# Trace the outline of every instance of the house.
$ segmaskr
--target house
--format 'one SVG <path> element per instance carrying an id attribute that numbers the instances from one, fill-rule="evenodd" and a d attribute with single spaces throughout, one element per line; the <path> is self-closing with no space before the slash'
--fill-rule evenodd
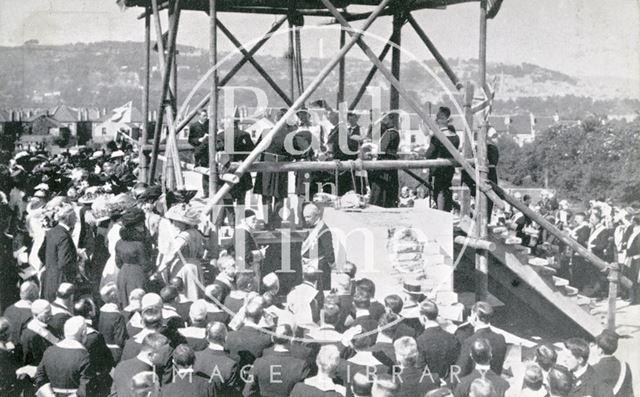
<path id="1" fill-rule="evenodd" d="M 134 107 L 131 101 L 124 105 L 114 109 L 96 122 L 93 126 L 92 141 L 99 143 L 105 143 L 115 139 L 120 130 L 125 131 L 132 139 L 137 139 L 138 134 L 143 125 L 144 121 L 143 115 L 138 109 Z"/>
<path id="2" fill-rule="evenodd" d="M 48 111 L 49 115 L 59 123 L 61 127 L 68 128 L 72 136 L 77 136 L 77 123 L 79 119 L 79 110 L 65 105 L 61 105 L 53 108 Z M 54 134 L 57 134 L 56 130 L 51 132 Z"/>
<path id="3" fill-rule="evenodd" d="M 28 129 L 28 133 L 31 135 L 50 135 L 55 132 L 56 134 L 59 133 L 60 128 L 65 126 L 64 125 L 51 116 L 48 111 L 44 110 L 44 111 L 37 112 L 32 116 L 26 120 L 29 126 Z"/>

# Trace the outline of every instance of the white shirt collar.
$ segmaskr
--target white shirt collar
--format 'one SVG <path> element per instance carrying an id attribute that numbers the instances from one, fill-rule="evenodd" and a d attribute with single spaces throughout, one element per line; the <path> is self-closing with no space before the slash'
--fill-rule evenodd
<path id="1" fill-rule="evenodd" d="M 152 364 L 146 353 L 141 352 L 135 357 L 139 360 L 143 362 L 152 367 L 154 367 L 153 362 Z"/>
<path id="2" fill-rule="evenodd" d="M 208 349 L 216 351 L 224 351 L 224 347 L 221 345 L 214 343 L 209 343 Z"/>
<path id="3" fill-rule="evenodd" d="M 335 384 L 332 379 L 326 376 L 320 374 L 310 378 L 305 379 L 304 384 L 315 387 L 320 390 L 324 392 L 331 391 L 335 391 L 345 396 L 345 391 L 344 387 Z"/>
<path id="4" fill-rule="evenodd" d="M 576 379 L 579 378 L 587 371 L 588 365 L 584 365 L 583 367 L 579 368 L 578 369 L 574 371 L 574 375 Z"/>
<path id="5" fill-rule="evenodd" d="M 385 335 L 381 332 L 379 332 L 377 336 L 376 342 L 379 343 L 393 343 L 393 339 Z"/>
<path id="6" fill-rule="evenodd" d="M 57 343 L 56 346 L 57 346 L 64 349 L 75 349 L 86 350 L 86 348 L 78 341 L 71 339 L 63 339 L 63 340 Z"/>
<path id="7" fill-rule="evenodd" d="M 357 318 L 367 316 L 371 315 L 368 309 L 356 309 L 355 317 Z"/>
<path id="8" fill-rule="evenodd" d="M 491 328 L 490 324 L 486 324 L 479 322 L 474 326 L 475 333 L 476 332 L 482 329 L 489 329 Z"/>

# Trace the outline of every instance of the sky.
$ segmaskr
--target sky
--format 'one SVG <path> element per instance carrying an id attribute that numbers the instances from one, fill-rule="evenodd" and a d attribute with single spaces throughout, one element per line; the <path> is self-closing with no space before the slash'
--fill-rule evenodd
<path id="1" fill-rule="evenodd" d="M 504 0 L 501 11 L 488 25 L 488 61 L 514 64 L 531 63 L 576 76 L 609 76 L 640 80 L 640 0 Z M 60 44 L 111 40 L 120 41 L 142 41 L 144 37 L 144 23 L 136 18 L 141 12 L 140 8 L 121 10 L 113 0 L 0 0 L 0 46 L 16 46 L 34 38 L 42 44 Z M 446 58 L 477 58 L 478 50 L 479 3 L 475 2 L 452 6 L 445 10 L 422 10 L 413 15 Z M 243 44 L 256 39 L 271 26 L 277 17 L 264 15 L 224 14 L 219 18 Z M 186 12 L 181 15 L 178 43 L 208 48 L 208 16 L 203 12 Z M 338 37 L 336 29 L 302 33 L 303 53 L 313 56 L 328 56 L 337 49 Z M 431 58 L 408 24 L 403 31 L 402 47 L 421 60 Z M 373 25 L 369 31 L 380 38 L 389 37 L 391 17 L 384 17 Z M 282 35 L 264 46 L 264 52 L 281 56 L 286 48 L 286 36 Z M 383 40 L 370 36 L 367 40 L 375 52 L 383 46 Z M 217 45 L 222 52 L 234 48 L 224 36 Z M 325 22 L 328 18 L 307 18 L 306 25 L 316 25 Z M 364 57 L 359 49 L 354 48 L 353 56 Z M 356 12 L 362 10 L 354 7 L 349 11 Z M 168 27 L 165 19 L 163 27 Z"/>

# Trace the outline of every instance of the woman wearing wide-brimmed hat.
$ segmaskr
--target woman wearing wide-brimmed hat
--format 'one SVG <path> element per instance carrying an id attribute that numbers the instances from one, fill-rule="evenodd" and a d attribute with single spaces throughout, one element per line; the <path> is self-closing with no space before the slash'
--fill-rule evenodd
<path id="1" fill-rule="evenodd" d="M 120 222 L 122 226 L 119 230 L 120 240 L 116 242 L 115 251 L 115 261 L 119 271 L 117 277 L 117 288 L 119 296 L 119 301 L 123 307 L 127 306 L 129 303 L 128 299 L 130 294 L 134 289 L 143 288 L 148 278 L 148 274 L 153 270 L 152 249 L 152 245 L 149 233 L 145 226 L 145 212 L 141 209 L 137 207 L 131 207 L 124 211 L 120 218 Z"/>
<path id="2" fill-rule="evenodd" d="M 122 228 L 122 224 L 120 218 L 126 209 L 134 207 L 136 203 L 132 196 L 123 193 L 114 197 L 109 202 L 107 206 L 109 209 L 109 215 L 111 222 L 107 234 L 107 244 L 109 255 L 109 257 L 102 272 L 102 277 L 100 283 L 100 289 L 109 282 L 117 283 L 117 275 L 119 270 L 116 264 L 116 245 L 120 238 L 120 229 Z"/>
<path id="3" fill-rule="evenodd" d="M 169 279 L 176 277 L 181 278 L 184 283 L 184 294 L 189 300 L 194 301 L 198 299 L 202 296 L 202 292 L 198 286 L 198 283 L 202 283 L 203 278 L 203 274 L 201 266 L 201 261 L 204 255 L 204 247 L 205 241 L 203 236 L 196 227 L 200 222 L 200 217 L 201 213 L 188 204 L 181 203 L 173 206 L 165 213 L 164 217 L 172 222 L 176 228 L 178 232 L 177 236 L 172 240 L 168 251 L 164 258 L 159 270 Z"/>

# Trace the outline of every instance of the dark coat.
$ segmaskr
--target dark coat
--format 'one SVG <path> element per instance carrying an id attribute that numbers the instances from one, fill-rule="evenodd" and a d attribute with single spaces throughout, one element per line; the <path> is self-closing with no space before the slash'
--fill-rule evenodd
<path id="1" fill-rule="evenodd" d="M 603 383 L 612 388 L 612 389 L 615 393 L 615 397 L 634 397 L 633 388 L 632 373 L 628 363 L 624 363 L 624 367 L 622 366 L 622 362 L 615 357 L 610 356 L 608 357 L 603 357 L 598 363 L 593 366 L 594 370 L 602 380 Z M 624 368 L 624 379 L 618 388 L 618 390 L 613 390 L 616 385 L 621 377 L 621 369 Z"/>
<path id="2" fill-rule="evenodd" d="M 331 272 L 335 262 L 335 254 L 333 246 L 333 240 L 331 231 L 327 225 L 323 224 L 320 229 L 317 240 L 317 247 L 318 269 L 322 272 L 321 281 L 323 289 L 330 289 L 331 281 Z M 308 259 L 315 259 L 311 256 L 316 254 L 315 249 L 310 249 L 302 253 L 303 258 Z"/>
<path id="3" fill-rule="evenodd" d="M 504 336 L 494 332 L 489 328 L 482 328 L 477 331 L 470 337 L 466 339 L 462 345 L 457 363 L 461 371 L 460 376 L 464 376 L 470 373 L 473 369 L 474 364 L 470 354 L 472 344 L 480 338 L 487 339 L 491 347 L 492 357 L 490 364 L 491 370 L 497 374 L 502 374 L 503 365 L 505 360 L 507 347 Z"/>
<path id="4" fill-rule="evenodd" d="M 369 170 L 368 175 L 371 191 L 369 203 L 372 205 L 388 208 L 397 206 L 399 191 L 398 170 Z M 400 136 L 397 130 L 393 129 L 388 129 L 382 134 L 380 144 L 380 153 L 377 159 L 384 160 L 395 160 L 398 158 L 397 153 L 400 141 Z"/>
<path id="5" fill-rule="evenodd" d="M 230 160 L 236 162 L 240 162 L 246 159 L 251 151 L 255 148 L 255 144 L 253 142 L 249 133 L 238 128 L 234 128 L 234 132 L 231 150 L 228 154 L 230 155 Z M 231 188 L 230 193 L 233 198 L 243 200 L 245 193 L 253 188 L 253 184 L 251 174 L 247 172 L 240 177 L 240 181 Z M 219 146 L 218 150 L 226 152 L 226 141 L 223 133 L 217 135 L 217 145 Z"/>
<path id="6" fill-rule="evenodd" d="M 23 353 L 23 359 L 22 361 L 24 365 L 28 365 L 37 366 L 40 362 L 47 348 L 51 346 L 58 341 L 50 330 L 52 336 L 48 339 L 40 335 L 27 327 L 23 330 L 21 337 L 21 342 Z"/>
<path id="7" fill-rule="evenodd" d="M 252 381 L 246 383 L 243 393 L 243 397 L 271 397 L 288 396 L 292 390 L 296 383 L 303 381 L 309 375 L 309 368 L 306 362 L 295 357 L 289 352 L 273 352 L 270 354 L 256 359 L 251 370 Z"/>
<path id="8" fill-rule="evenodd" d="M 430 371 L 438 374 L 444 378 L 449 374 L 450 367 L 455 363 L 460 353 L 461 346 L 455 336 L 446 331 L 440 327 L 431 327 L 425 329 L 421 335 L 417 339 L 419 354 L 418 367 L 428 366 Z"/>
<path id="9" fill-rule="evenodd" d="M 162 396 L 171 397 L 179 396 L 184 397 L 216 397 L 216 392 L 212 383 L 209 383 L 209 378 L 199 373 L 190 373 L 183 376 L 185 377 L 175 376 L 172 382 L 163 386 L 162 389 Z"/>
<path id="10" fill-rule="evenodd" d="M 287 173 L 269 172 L 258 172 L 255 180 L 254 193 L 267 197 L 286 198 L 288 191 L 288 177 Z M 275 133 L 271 140 L 270 145 L 265 149 L 260 160 L 268 162 L 287 162 L 291 160 L 291 156 L 287 151 L 285 147 L 285 140 L 290 131 L 284 126 Z M 256 144 L 260 144 L 262 137 L 261 136 Z"/>
<path id="11" fill-rule="evenodd" d="M 15 304 L 11 304 L 4 312 L 3 316 L 9 321 L 10 325 L 10 335 L 9 340 L 15 345 L 19 344 L 23 327 L 27 325 L 26 324 L 32 317 L 30 307 L 19 307 Z"/>
<path id="12" fill-rule="evenodd" d="M 117 279 L 117 284 L 120 302 L 124 307 L 129 304 L 129 295 L 135 289 L 144 287 L 148 280 L 148 275 L 153 267 L 153 263 L 151 255 L 151 243 L 146 233 L 141 233 L 136 230 L 127 228 L 121 228 L 120 233 L 121 239 L 116 243 L 115 250 L 115 258 L 116 266 L 120 269 Z"/>
<path id="13" fill-rule="evenodd" d="M 597 397 L 613 397 L 612 387 L 604 382 L 600 375 L 595 371 L 593 367 L 589 365 L 586 370 L 582 375 L 574 380 L 573 388 L 569 394 L 569 397 L 584 397 L 588 396 Z"/>
<path id="14" fill-rule="evenodd" d="M 450 187 L 452 179 L 455 173 L 455 167 L 439 167 L 432 170 L 431 174 L 434 179 L 434 189 L 446 189 Z M 439 139 L 434 136 L 431 140 L 430 145 L 425 154 L 425 159 L 451 159 L 452 156 Z M 451 144 L 458 148 L 460 143 L 459 137 L 455 134 L 454 134 L 446 135 Z M 449 130 L 447 128 L 446 133 L 448 134 Z"/>
<path id="15" fill-rule="evenodd" d="M 107 345 L 115 345 L 121 348 L 124 346 L 124 343 L 127 336 L 126 323 L 124 316 L 121 312 L 118 311 L 114 304 L 112 311 L 110 306 L 101 308 L 97 329 L 104 337 Z"/>
<path id="16" fill-rule="evenodd" d="M 297 383 L 294 387 L 289 397 L 343 397 L 343 395 L 335 391 L 323 391 L 313 386 L 307 385 L 303 383 Z"/>
<path id="17" fill-rule="evenodd" d="M 89 354 L 93 379 L 87 386 L 88 395 L 93 396 L 107 396 L 112 384 L 112 379 L 110 373 L 115 364 L 113 357 L 105 341 L 104 336 L 92 328 L 88 328 L 87 333 L 87 338 L 84 344 Z"/>
<path id="18" fill-rule="evenodd" d="M 226 341 L 226 349 L 230 352 L 231 358 L 241 363 L 242 365 L 251 364 L 256 358 L 261 357 L 264 350 L 272 344 L 270 336 L 263 332 L 255 328 L 246 325 L 235 331 L 229 332 Z M 241 358 L 241 352 L 247 352 L 253 357 L 253 361 L 250 357 L 247 358 L 249 362 L 245 362 Z M 246 357 L 243 353 L 242 356 Z"/>
<path id="19" fill-rule="evenodd" d="M 19 384 L 16 375 L 16 370 L 20 367 L 19 360 L 12 351 L 0 349 L 0 395 L 5 396 L 10 396 L 19 395 Z"/>
<path id="20" fill-rule="evenodd" d="M 118 397 L 128 397 L 130 394 L 131 379 L 139 373 L 144 372 L 152 371 L 153 369 L 150 365 L 134 357 L 134 358 L 128 360 L 122 361 L 115 367 L 113 379 L 114 379 L 112 386 L 112 393 Z"/>
<path id="21" fill-rule="evenodd" d="M 419 368 L 411 367 L 413 368 L 402 368 L 398 375 L 401 380 L 399 393 L 395 396 L 400 397 L 406 397 L 423 396 L 430 391 L 439 388 L 440 380 L 438 374 L 434 373 L 429 374 L 428 371 L 425 371 Z"/>
<path id="22" fill-rule="evenodd" d="M 68 282 L 73 283 L 78 275 L 77 258 L 76 249 L 70 233 L 61 225 L 57 225 L 46 232 L 45 239 L 39 253 L 40 258 L 46 267 L 42 279 L 42 294 L 43 298 L 51 302 L 55 299 L 57 290 L 60 284 L 64 282 Z"/>
<path id="23" fill-rule="evenodd" d="M 213 384 L 218 395 L 222 396 L 239 395 L 239 369 L 238 362 L 232 359 L 227 352 L 213 350 L 208 348 L 204 350 L 196 352 L 196 359 L 194 367 L 195 371 L 207 375 Z"/>
<path id="24" fill-rule="evenodd" d="M 77 389 L 77 395 L 80 397 L 92 395 L 88 393 L 87 386 L 92 380 L 92 373 L 90 370 L 90 359 L 89 354 L 85 348 L 65 348 L 55 345 L 46 350 L 40 363 L 37 370 L 34 383 L 37 389 L 50 382 L 52 388 L 69 389 Z"/>
<path id="25" fill-rule="evenodd" d="M 483 377 L 483 376 L 476 368 L 472 372 L 460 379 L 460 381 L 454 390 L 454 397 L 467 397 L 472 383 L 475 379 Z M 496 392 L 495 397 L 504 397 L 506 392 L 509 388 L 509 383 L 504 379 L 491 370 L 488 370 L 484 375 L 485 378 L 491 382 Z"/>
<path id="26" fill-rule="evenodd" d="M 189 125 L 189 130 L 188 141 L 190 145 L 194 147 L 194 161 L 197 166 L 208 166 L 208 141 L 199 142 L 199 139 L 203 137 L 206 134 L 208 134 L 209 127 L 209 123 L 208 119 L 205 123 L 201 123 L 199 120 L 194 122 Z"/>

